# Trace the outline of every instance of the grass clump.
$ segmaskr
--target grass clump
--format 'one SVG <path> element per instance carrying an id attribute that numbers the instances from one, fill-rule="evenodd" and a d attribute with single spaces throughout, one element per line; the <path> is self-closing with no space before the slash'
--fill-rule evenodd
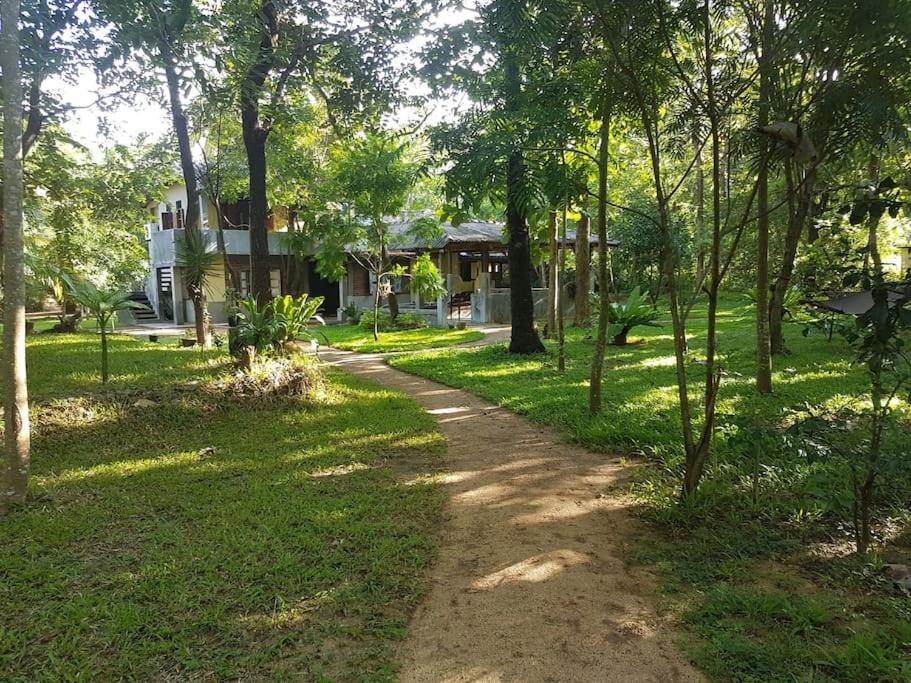
<path id="1" fill-rule="evenodd" d="M 216 391 L 239 398 L 269 400 L 285 397 L 301 397 L 315 402 L 324 401 L 328 394 L 328 386 L 321 367 L 314 357 L 298 353 L 285 356 L 265 357 L 257 359 L 248 370 L 241 369 L 213 382 L 211 386 Z"/>

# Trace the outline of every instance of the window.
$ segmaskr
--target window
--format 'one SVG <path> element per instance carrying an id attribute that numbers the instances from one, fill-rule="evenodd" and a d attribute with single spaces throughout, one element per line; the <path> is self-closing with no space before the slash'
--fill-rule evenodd
<path id="1" fill-rule="evenodd" d="M 469 282 L 473 280 L 472 273 L 472 262 L 468 260 L 461 260 L 460 263 L 460 277 L 463 282 Z"/>
<path id="2" fill-rule="evenodd" d="M 166 211 L 161 213 L 161 230 L 171 230 L 174 228 L 173 215 L 170 211 Z"/>
<path id="3" fill-rule="evenodd" d="M 182 201 L 177 199 L 175 212 L 176 214 L 176 223 L 178 229 L 182 229 L 185 224 L 185 218 L 182 206 Z"/>
<path id="4" fill-rule="evenodd" d="M 240 276 L 240 296 L 245 297 L 251 293 L 251 272 L 248 270 L 241 270 L 239 274 Z M 281 296 L 281 276 L 279 270 L 270 270 L 270 288 L 272 296 Z"/>

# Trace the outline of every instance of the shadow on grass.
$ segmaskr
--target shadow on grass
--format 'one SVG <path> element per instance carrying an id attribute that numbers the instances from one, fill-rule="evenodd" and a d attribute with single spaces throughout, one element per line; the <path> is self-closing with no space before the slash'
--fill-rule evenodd
<path id="1" fill-rule="evenodd" d="M 423 570 L 433 556 L 441 496 L 433 480 L 443 443 L 432 423 L 412 402 L 360 382 L 333 376 L 339 392 L 332 404 L 314 407 L 291 400 L 261 407 L 235 401 L 174 400 L 143 409 L 115 404 L 102 409 L 99 422 L 41 424 L 39 416 L 34 442 L 33 502 L 6 519 L 0 531 L 0 568 L 6 628 L 0 630 L 0 669 L 25 678 L 88 676 L 157 678 L 203 676 L 227 677 L 384 678 L 392 677 L 392 641 L 403 635 L 408 613 L 422 591 Z M 408 462 L 408 483 L 394 465 L 400 460 Z M 204 447 L 214 447 L 212 455 L 196 455 Z"/>

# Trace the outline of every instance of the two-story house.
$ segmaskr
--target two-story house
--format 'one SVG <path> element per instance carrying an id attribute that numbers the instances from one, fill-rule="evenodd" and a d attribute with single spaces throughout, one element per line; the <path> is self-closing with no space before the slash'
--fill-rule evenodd
<path id="1" fill-rule="evenodd" d="M 149 273 L 145 293 L 160 320 L 182 324 L 195 322 L 194 311 L 179 264 L 178 245 L 185 228 L 187 211 L 199 211 L 199 227 L 213 250 L 217 250 L 219 215 L 213 202 L 201 195 L 198 206 L 188 207 L 185 187 L 181 183 L 170 187 L 160 202 L 148 204 L 149 220 L 145 228 L 149 254 Z M 214 323 L 226 322 L 226 294 L 229 284 L 241 297 L 249 293 L 250 271 L 249 201 L 241 201 L 222 205 L 222 222 L 228 274 L 226 279 L 224 264 L 220 259 L 208 279 L 206 289 L 209 312 Z M 309 259 L 303 267 L 289 255 L 284 236 L 288 229 L 287 212 L 277 210 L 271 214 L 267 223 L 273 295 L 306 293 L 327 298 L 324 307 L 327 314 L 334 315 L 339 307 L 339 285 L 320 276 L 316 271 L 314 259 Z"/>

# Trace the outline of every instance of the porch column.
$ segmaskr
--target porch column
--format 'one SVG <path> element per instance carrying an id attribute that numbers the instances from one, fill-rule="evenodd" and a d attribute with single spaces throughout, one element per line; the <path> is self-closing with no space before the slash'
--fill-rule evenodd
<path id="1" fill-rule="evenodd" d="M 186 319 L 183 293 L 185 289 L 183 279 L 182 269 L 176 266 L 172 266 L 172 287 L 171 294 L 173 303 L 174 319 L 175 325 L 181 325 L 186 323 Z"/>
<path id="2" fill-rule="evenodd" d="M 446 327 L 448 320 L 448 307 L 453 285 L 453 278 L 452 274 L 445 274 L 446 287 L 447 295 L 441 296 L 437 299 L 437 322 L 440 327 Z"/>
<path id="3" fill-rule="evenodd" d="M 346 270 L 339 280 L 339 307 L 337 310 L 337 318 L 338 322 L 344 322 L 344 309 L 347 304 L 348 292 L 348 271 L 346 265 Z"/>

